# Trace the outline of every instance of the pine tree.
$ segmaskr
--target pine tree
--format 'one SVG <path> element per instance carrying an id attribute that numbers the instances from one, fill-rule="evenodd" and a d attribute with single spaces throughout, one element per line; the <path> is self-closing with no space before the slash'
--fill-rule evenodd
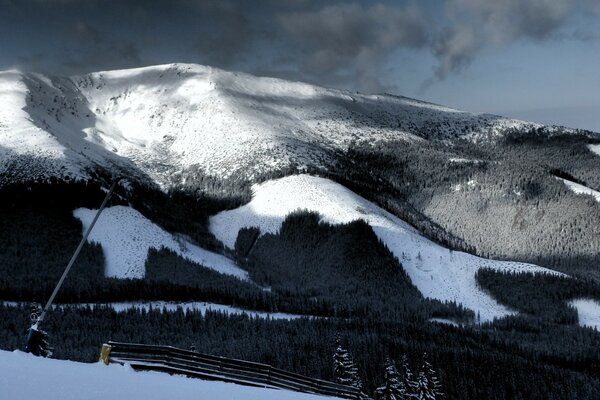
<path id="1" fill-rule="evenodd" d="M 401 380 L 394 361 L 388 358 L 387 357 L 385 364 L 385 381 L 384 385 L 376 389 L 375 396 L 377 400 L 399 400 L 408 399 L 409 394 L 407 389 L 403 380 Z"/>
<path id="2" fill-rule="evenodd" d="M 351 386 L 361 390 L 362 388 L 362 382 L 358 374 L 358 370 L 349 351 L 343 348 L 339 336 L 336 336 L 336 349 L 333 357 L 334 361 L 334 372 L 335 378 L 338 383 Z"/>
<path id="3" fill-rule="evenodd" d="M 406 391 L 405 399 L 411 399 L 416 397 L 417 389 L 417 382 L 414 377 L 409 365 L 407 356 L 403 355 L 401 359 L 400 374 L 400 378 L 403 385 Z"/>
<path id="4" fill-rule="evenodd" d="M 420 400 L 430 400 L 441 399 L 443 395 L 439 381 L 437 378 L 435 371 L 427 359 L 427 354 L 425 353 L 423 357 L 423 364 L 418 376 L 417 385 L 416 398 Z"/>

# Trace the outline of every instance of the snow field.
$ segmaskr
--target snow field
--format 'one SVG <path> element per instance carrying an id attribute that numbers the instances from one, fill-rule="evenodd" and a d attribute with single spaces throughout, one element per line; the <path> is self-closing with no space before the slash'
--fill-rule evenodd
<path id="1" fill-rule="evenodd" d="M 557 177 L 557 179 L 561 180 L 570 190 L 577 194 L 581 194 L 590 195 L 594 197 L 596 201 L 600 202 L 600 192 L 594 190 L 583 185 L 573 182 L 569 180 Z"/>
<path id="2" fill-rule="evenodd" d="M 162 400 L 166 399 L 191 400 L 313 400 L 333 398 L 282 390 L 251 387 L 216 381 L 207 381 L 156 372 L 136 372 L 128 366 L 112 365 L 107 366 L 100 362 L 92 364 L 42 358 L 18 351 L 0 351 L 0 399 L 7 400 L 41 399 L 48 400 L 99 400 L 116 399 L 139 400 Z"/>
<path id="3" fill-rule="evenodd" d="M 246 271 L 240 268 L 231 260 L 223 256 L 203 249 L 190 243 L 183 238 L 176 238 L 146 218 L 133 208 L 124 206 L 116 206 L 107 208 L 103 211 L 89 237 L 87 241 L 101 244 L 106 261 L 105 272 L 106 277 L 125 278 L 143 278 L 145 274 L 145 264 L 150 248 L 159 249 L 163 247 L 172 250 L 182 257 L 223 274 L 231 275 L 243 280 L 249 279 Z M 82 222 L 84 232 L 93 219 L 97 210 L 79 208 L 74 211 L 73 215 Z"/>
<path id="4" fill-rule="evenodd" d="M 326 179 L 307 175 L 294 175 L 253 186 L 254 195 L 251 202 L 237 209 L 222 212 L 210 218 L 210 228 L 214 235 L 229 247 L 233 248 L 239 229 L 246 227 L 259 227 L 262 233 L 276 233 L 287 215 L 292 212 L 301 209 L 318 212 L 324 221 L 335 224 L 347 223 L 359 219 L 366 221 L 372 227 L 374 232 L 400 261 L 413 282 L 425 297 L 446 301 L 454 301 L 476 312 L 482 322 L 516 313 L 499 303 L 492 297 L 478 287 L 474 274 L 481 268 L 489 268 L 500 271 L 545 273 L 558 274 L 554 271 L 531 264 L 484 259 L 467 253 L 449 250 L 427 239 L 411 226 L 393 215 L 338 184 Z"/>
<path id="5" fill-rule="evenodd" d="M 590 299 L 578 299 L 567 302 L 571 305 L 577 309 L 579 325 L 583 327 L 590 327 L 596 329 L 600 329 L 600 302 Z"/>
<path id="6" fill-rule="evenodd" d="M 150 309 L 162 311 L 173 312 L 181 308 L 184 312 L 193 311 L 199 312 L 203 315 L 208 311 L 215 311 L 224 313 L 230 315 L 246 315 L 252 318 L 274 319 L 281 320 L 290 320 L 302 318 L 319 318 L 314 316 L 282 313 L 273 313 L 244 309 L 216 303 L 196 302 L 186 302 L 180 303 L 161 301 L 150 301 L 148 302 L 92 303 L 70 304 L 56 304 L 52 307 L 68 307 L 72 306 L 79 307 L 111 307 L 117 312 L 124 312 L 131 309 L 143 310 L 147 311 Z M 0 301 L 0 304 L 8 306 L 28 305 L 24 303 Z"/>
<path id="7" fill-rule="evenodd" d="M 600 144 L 591 144 L 587 146 L 589 150 L 596 154 L 596 155 L 600 155 Z"/>

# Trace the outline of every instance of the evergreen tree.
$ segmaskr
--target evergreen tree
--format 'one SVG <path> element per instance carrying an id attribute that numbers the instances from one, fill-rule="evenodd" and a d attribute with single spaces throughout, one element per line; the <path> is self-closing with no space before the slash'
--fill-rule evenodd
<path id="1" fill-rule="evenodd" d="M 430 400 L 441 399 L 443 395 L 441 390 L 441 386 L 434 369 L 427 359 L 427 355 L 426 352 L 423 356 L 423 363 L 417 381 L 417 385 L 416 398 L 420 400 Z"/>
<path id="2" fill-rule="evenodd" d="M 402 384 L 406 391 L 405 398 L 407 399 L 411 399 L 416 397 L 417 389 L 417 382 L 414 377 L 409 365 L 407 356 L 403 355 L 401 359 L 400 377 Z"/>
<path id="3" fill-rule="evenodd" d="M 384 385 L 376 389 L 375 394 L 375 398 L 378 400 L 401 400 L 409 398 L 409 394 L 403 380 L 401 380 L 394 361 L 388 358 L 387 357 L 385 364 L 385 381 Z"/>
<path id="4" fill-rule="evenodd" d="M 336 336 L 336 349 L 333 357 L 334 359 L 334 372 L 335 378 L 338 383 L 354 387 L 360 390 L 362 389 L 362 382 L 358 374 L 358 370 L 349 351 L 343 348 L 339 336 Z"/>

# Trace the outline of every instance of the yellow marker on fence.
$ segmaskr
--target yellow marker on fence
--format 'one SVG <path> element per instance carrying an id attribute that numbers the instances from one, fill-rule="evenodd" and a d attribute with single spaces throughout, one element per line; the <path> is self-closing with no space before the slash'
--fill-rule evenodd
<path id="1" fill-rule="evenodd" d="M 111 346 L 107 344 L 103 344 L 101 348 L 100 359 L 98 360 L 104 362 L 104 364 L 109 365 L 110 359 L 110 355 L 112 347 Z"/>

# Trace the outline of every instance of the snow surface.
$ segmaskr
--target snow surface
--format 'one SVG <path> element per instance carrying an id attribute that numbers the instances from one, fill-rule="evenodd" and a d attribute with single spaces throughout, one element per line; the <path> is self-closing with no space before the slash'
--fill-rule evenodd
<path id="1" fill-rule="evenodd" d="M 7 400 L 42 399 L 47 400 L 99 400 L 116 399 L 139 400 L 162 400 L 167 399 L 188 400 L 306 400 L 333 399 L 329 397 L 313 395 L 284 390 L 251 387 L 216 381 L 207 381 L 156 372 L 136 372 L 130 366 L 112 365 L 107 366 L 102 363 L 89 364 L 69 361 L 42 358 L 18 351 L 0 351 L 0 399 Z"/>
<path id="2" fill-rule="evenodd" d="M 429 321 L 430 322 L 442 324 L 446 325 L 450 325 L 455 327 L 459 327 L 462 325 L 454 321 L 449 319 L 443 318 L 430 318 Z"/>
<path id="3" fill-rule="evenodd" d="M 600 302 L 592 299 L 578 299 L 569 301 L 568 303 L 577 309 L 579 326 L 588 327 L 600 329 Z"/>
<path id="4" fill-rule="evenodd" d="M 102 72 L 64 78 L 14 71 L 0 72 L 0 173 L 11 172 L 5 179 L 22 180 L 29 178 L 54 176 L 87 179 L 89 169 L 99 165 L 113 170 L 117 168 L 133 179 L 149 180 L 164 188 L 184 182 L 190 167 L 214 176 L 247 175 L 276 170 L 292 165 L 325 166 L 332 158 L 332 151 L 345 149 L 354 141 L 446 139 L 460 137 L 476 140 L 498 136 L 510 128 L 532 129 L 541 125 L 484 114 L 474 114 L 399 96 L 385 95 L 367 95 L 278 79 L 258 77 L 194 64 L 171 64 L 125 70 Z"/>
<path id="5" fill-rule="evenodd" d="M 246 315 L 253 318 L 275 319 L 282 320 L 289 320 L 303 318 L 319 318 L 314 316 L 282 313 L 274 313 L 250 310 L 216 303 L 196 302 L 184 302 L 180 303 L 163 301 L 151 301 L 147 302 L 129 302 L 95 303 L 61 304 L 54 304 L 52 308 L 59 307 L 110 307 L 117 312 L 124 312 L 131 309 L 144 310 L 148 311 L 151 308 L 155 310 L 171 312 L 181 309 L 185 312 L 190 311 L 200 312 L 203 316 L 208 311 L 215 311 L 224 313 L 230 315 Z M 12 307 L 29 304 L 17 302 L 0 301 L 1 304 Z"/>
<path id="6" fill-rule="evenodd" d="M 572 191 L 577 194 L 581 194 L 590 195 L 594 197 L 596 201 L 600 202 L 600 192 L 594 190 L 588 187 L 569 180 L 557 177 L 557 179 L 563 181 L 566 186 Z"/>
<path id="7" fill-rule="evenodd" d="M 474 274 L 481 268 L 489 268 L 500 271 L 546 273 L 559 274 L 554 271 L 534 265 L 516 262 L 497 261 L 481 258 L 467 253 L 449 250 L 425 238 L 415 229 L 400 219 L 338 184 L 326 179 L 307 175 L 295 175 L 253 186 L 254 195 L 251 202 L 237 209 L 222 212 L 210 218 L 210 228 L 214 235 L 229 247 L 233 247 L 239 230 L 244 227 L 259 227 L 262 233 L 276 233 L 287 215 L 292 212 L 301 209 L 318 212 L 325 222 L 339 224 L 361 219 L 370 224 L 374 232 L 400 261 L 406 270 L 412 281 L 424 296 L 445 301 L 455 301 L 478 313 L 482 322 L 516 313 L 499 303 L 478 287 Z"/>
<path id="8" fill-rule="evenodd" d="M 232 261 L 224 256 L 208 251 L 188 242 L 185 238 L 177 238 L 162 229 L 133 208 L 124 206 L 113 206 L 105 209 L 102 213 L 90 235 L 87 241 L 98 243 L 102 246 L 106 262 L 105 273 L 106 277 L 127 278 L 143 278 L 145 274 L 145 264 L 150 248 L 159 249 L 166 248 L 191 261 L 224 274 L 232 275 L 240 279 L 249 280 L 248 275 L 246 271 L 240 268 Z M 84 232 L 93 219 L 97 210 L 79 208 L 74 211 L 74 216 L 82 221 Z"/>
<path id="9" fill-rule="evenodd" d="M 589 150 L 598 155 L 600 155 L 600 144 L 589 144 L 588 147 Z"/>

